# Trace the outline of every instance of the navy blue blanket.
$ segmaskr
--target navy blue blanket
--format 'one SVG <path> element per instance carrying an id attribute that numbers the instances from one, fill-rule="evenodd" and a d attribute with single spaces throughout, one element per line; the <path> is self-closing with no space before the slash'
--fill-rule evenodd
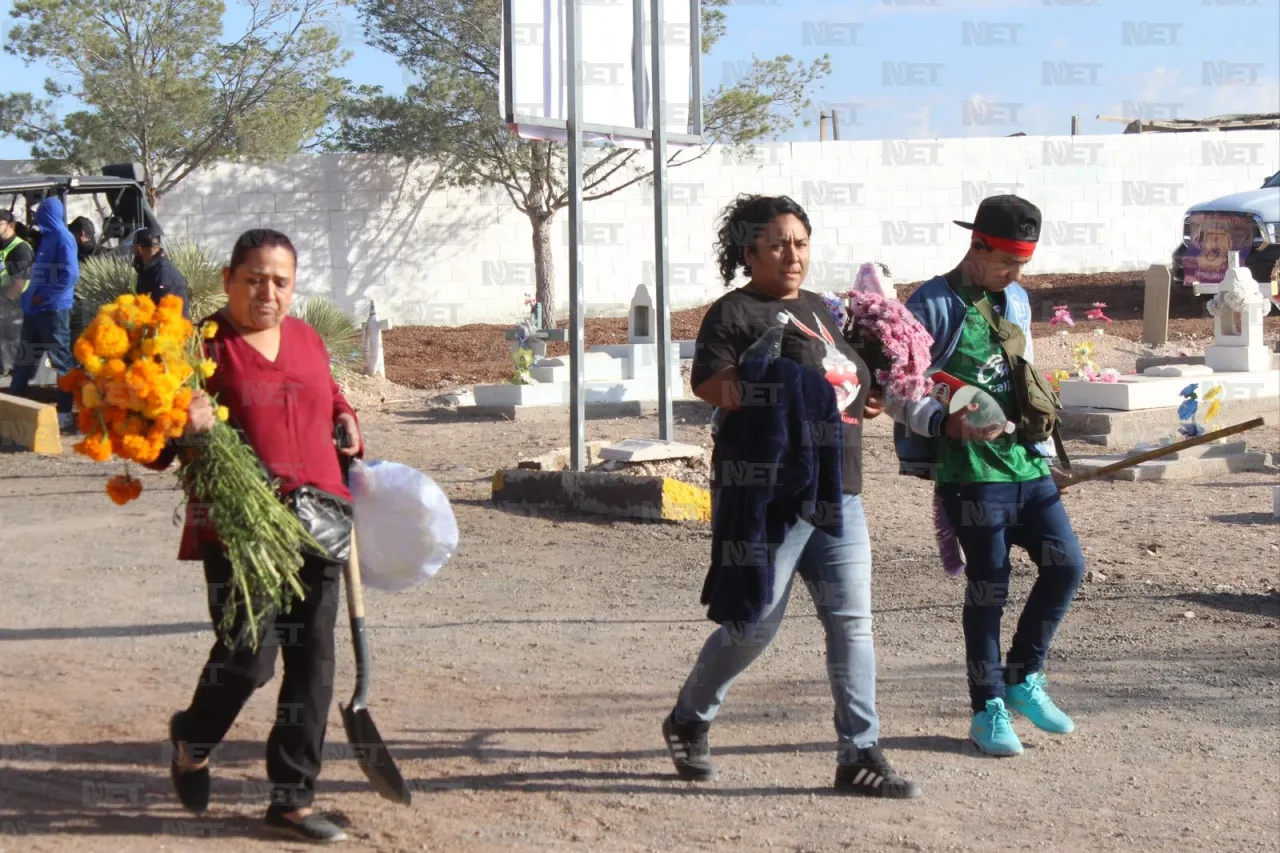
<path id="1" fill-rule="evenodd" d="M 703 587 L 701 603 L 708 607 L 708 618 L 718 623 L 755 623 L 770 602 L 774 580 L 774 556 L 787 531 L 801 519 L 834 536 L 842 535 L 842 426 L 833 388 L 820 372 L 785 358 L 778 358 L 765 368 L 759 361 L 740 365 L 745 390 L 743 407 L 727 416 L 718 433 L 714 455 L 711 565 Z"/>

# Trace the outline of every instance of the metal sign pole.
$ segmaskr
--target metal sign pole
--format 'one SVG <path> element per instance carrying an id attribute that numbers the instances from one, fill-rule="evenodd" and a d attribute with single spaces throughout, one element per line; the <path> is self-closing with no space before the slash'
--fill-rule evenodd
<path id="1" fill-rule="evenodd" d="M 670 338 L 668 292 L 668 220 L 667 195 L 665 190 L 666 174 L 666 133 L 663 104 L 665 95 L 664 38 L 663 0 L 651 0 L 651 16 L 652 76 L 650 95 L 652 101 L 655 252 L 656 326 L 658 381 L 659 438 L 664 441 L 674 441 L 671 389 Z"/>
<path id="2" fill-rule="evenodd" d="M 582 210 L 582 183 L 583 179 L 581 111 L 582 81 L 580 65 L 581 43 L 580 0 L 567 0 L 566 7 L 568 93 L 568 166 L 569 268 L 570 418 L 570 469 L 576 471 L 585 471 L 584 331 L 583 302 L 583 275 L 581 249 L 583 233 Z"/>

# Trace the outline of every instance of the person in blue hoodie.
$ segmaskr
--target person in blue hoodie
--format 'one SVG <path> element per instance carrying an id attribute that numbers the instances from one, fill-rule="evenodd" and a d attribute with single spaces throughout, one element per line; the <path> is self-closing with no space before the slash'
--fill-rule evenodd
<path id="1" fill-rule="evenodd" d="M 46 353 L 59 378 L 74 367 L 70 331 L 70 322 L 75 286 L 79 277 L 77 242 L 64 221 L 64 208 L 60 199 L 51 197 L 43 200 L 36 211 L 36 220 L 41 232 L 41 238 L 35 254 L 30 281 L 21 298 L 23 318 L 17 359 L 13 371 L 9 393 L 24 396 Z M 60 389 L 57 393 L 57 408 L 60 425 L 64 432 L 76 429 L 72 411 L 73 395 Z"/>
<path id="2" fill-rule="evenodd" d="M 978 428 L 967 419 L 977 404 L 950 414 L 937 399 L 927 396 L 913 403 L 887 398 L 886 409 L 895 420 L 895 447 L 902 473 L 935 481 L 935 493 L 964 553 L 967 584 L 962 616 L 972 717 L 969 737 L 983 753 L 1000 756 L 1020 755 L 1023 747 L 1012 726 L 1010 707 L 1042 730 L 1065 735 L 1075 724 L 1048 696 L 1043 669 L 1051 640 L 1069 608 L 1084 573 L 1083 554 L 1058 490 L 1058 474 L 1047 463 L 1055 451 L 1055 441 L 1031 442 L 998 426 Z M 1029 298 L 1016 279 L 1035 251 L 1042 219 L 1038 207 L 1015 195 L 1001 195 L 982 200 L 973 223 L 955 222 L 973 232 L 967 253 L 955 269 L 921 284 L 905 303 L 934 339 L 930 371 L 942 370 L 994 397 L 1010 421 L 1019 421 L 1013 370 L 996 329 L 1015 325 L 1024 339 L 1023 360 L 1034 364 Z M 1001 663 L 1001 623 L 1009 586 L 1011 546 L 1021 546 L 1038 566 L 1038 575 L 1019 620 L 1007 656 Z"/>

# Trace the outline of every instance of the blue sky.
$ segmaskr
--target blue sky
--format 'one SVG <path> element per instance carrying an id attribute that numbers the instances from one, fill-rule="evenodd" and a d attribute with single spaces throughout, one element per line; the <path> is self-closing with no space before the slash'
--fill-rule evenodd
<path id="1" fill-rule="evenodd" d="M 1082 133 L 1120 133 L 1124 124 L 1096 120 L 1097 114 L 1192 118 L 1231 112 L 1280 111 L 1280 0 L 733 0 L 728 10 L 728 34 L 703 61 L 703 78 L 708 89 L 739 74 L 753 55 L 763 58 L 786 54 L 801 59 L 830 54 L 833 72 L 815 93 L 812 126 L 795 128 L 783 139 L 818 139 L 817 107 L 838 110 L 842 139 L 862 139 L 1067 134 L 1072 114 L 1080 116 Z M 405 76 L 393 60 L 363 43 L 362 28 L 353 10 L 340 27 L 345 46 L 356 54 L 344 73 L 355 81 L 402 90 Z M 10 91 L 38 91 L 48 71 L 0 53 L 0 79 Z M 26 144 L 0 136 L 0 160 L 27 157 Z M 0 33 L 8 29 L 11 0 L 0 0 Z M 240 15 L 234 0 L 228 4 L 227 30 L 235 29 Z"/>

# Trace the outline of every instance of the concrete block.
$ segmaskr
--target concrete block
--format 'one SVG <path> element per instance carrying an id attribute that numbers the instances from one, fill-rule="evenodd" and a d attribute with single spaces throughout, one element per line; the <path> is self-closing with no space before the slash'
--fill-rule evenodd
<path id="1" fill-rule="evenodd" d="M 309 210 L 294 213 L 295 230 L 301 233 L 318 231 L 327 232 L 331 227 L 330 212 Z"/>
<path id="2" fill-rule="evenodd" d="M 39 454 L 57 455 L 63 453 L 56 409 L 51 405 L 7 394 L 0 393 L 0 444 L 16 445 Z"/>
<path id="3" fill-rule="evenodd" d="M 543 471 L 504 469 L 494 474 L 492 496 L 495 503 L 652 521 L 689 521 L 706 523 L 710 521 L 710 495 L 707 490 L 669 478 L 647 477 L 599 472 Z"/>
<path id="4" fill-rule="evenodd" d="M 204 196 L 196 192 L 179 190 L 173 193 L 165 195 L 161 201 L 164 223 L 168 232 L 170 220 L 178 216 L 199 215 L 204 212 Z"/>
<path id="5" fill-rule="evenodd" d="M 1181 401 L 1179 393 L 1186 383 L 1183 377 L 1124 376 L 1116 383 L 1090 382 L 1083 380 L 1067 380 L 1060 383 L 1059 397 L 1062 407 L 1090 407 L 1126 411 L 1177 406 Z M 1224 402 L 1255 398 L 1280 398 L 1280 374 L 1269 370 L 1251 372 L 1217 373 L 1203 378 L 1222 385 Z"/>
<path id="6" fill-rule="evenodd" d="M 240 212 L 245 213 L 274 213 L 276 209 L 276 196 L 271 193 L 239 193 Z"/>
<path id="7" fill-rule="evenodd" d="M 521 460 L 516 467 L 523 470 L 554 471 L 561 471 L 569 467 L 571 455 L 571 448 L 565 447 L 531 459 Z M 602 449 L 610 444 L 606 441 L 586 442 L 584 446 L 587 466 L 596 464 L 602 460 L 599 454 Z"/>
<path id="8" fill-rule="evenodd" d="M 215 191 L 204 196 L 201 213 L 205 216 L 213 216 L 234 214 L 238 215 L 241 211 L 239 197 L 235 192 Z M 164 213 L 162 207 L 160 214 Z"/>
<path id="9" fill-rule="evenodd" d="M 1176 460 L 1161 459 L 1143 463 L 1103 476 L 1103 478 L 1134 482 L 1189 480 L 1217 475 L 1262 470 L 1266 465 L 1266 454 L 1261 452 L 1245 452 L 1228 456 L 1195 458 Z M 1072 460 L 1073 468 L 1079 468 L 1078 473 L 1086 474 L 1090 471 L 1118 461 L 1124 457 L 1085 457 Z"/>
<path id="10" fill-rule="evenodd" d="M 339 210 L 376 210 L 381 206 L 386 195 L 378 192 L 347 192 L 342 194 L 343 206 Z"/>
<path id="11" fill-rule="evenodd" d="M 1176 406 L 1162 408 L 1130 411 L 1116 411 L 1085 407 L 1065 407 L 1059 411 L 1063 438 L 1080 440 L 1106 447 L 1131 447 L 1144 442 L 1158 442 L 1176 436 L 1180 422 L 1176 413 Z M 1224 404 L 1217 423 L 1224 426 L 1262 416 L 1273 423 L 1277 417 L 1277 399 L 1260 398 L 1249 400 L 1239 400 Z"/>
<path id="12" fill-rule="evenodd" d="M 1273 353 L 1261 346 L 1250 347 L 1211 346 L 1205 350 L 1205 363 L 1215 371 L 1250 372 L 1268 371 L 1271 366 Z"/>
<path id="13" fill-rule="evenodd" d="M 336 211 L 344 210 L 344 194 L 339 192 L 315 192 L 309 193 L 308 205 L 313 210 Z"/>

